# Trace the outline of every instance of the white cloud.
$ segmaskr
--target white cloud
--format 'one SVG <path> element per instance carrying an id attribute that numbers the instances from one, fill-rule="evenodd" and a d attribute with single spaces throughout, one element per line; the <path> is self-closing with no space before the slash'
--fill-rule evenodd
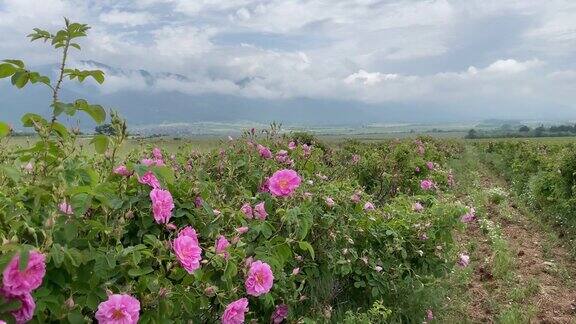
<path id="1" fill-rule="evenodd" d="M 145 25 L 151 23 L 154 19 L 153 15 L 149 13 L 145 12 L 131 12 L 125 11 L 113 10 L 108 12 L 100 14 L 99 19 L 104 23 L 112 25 L 118 25 L 129 26 L 131 27 Z"/>
<path id="2" fill-rule="evenodd" d="M 363 70 L 359 70 L 359 71 L 350 75 L 344 79 L 344 82 L 348 84 L 361 83 L 369 86 L 377 84 L 383 81 L 390 80 L 394 80 L 398 78 L 398 74 L 384 74 L 377 72 L 370 73 Z"/>

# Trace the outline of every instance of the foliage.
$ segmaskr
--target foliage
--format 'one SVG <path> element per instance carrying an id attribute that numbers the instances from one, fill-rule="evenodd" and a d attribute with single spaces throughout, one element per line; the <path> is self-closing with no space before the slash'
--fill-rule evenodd
<path id="1" fill-rule="evenodd" d="M 288 321 L 351 321 L 359 311 L 358 320 L 420 322 L 432 302 L 426 289 L 453 269 L 455 254 L 452 233 L 466 209 L 459 204 L 446 202 L 443 191 L 451 185 L 451 172 L 443 168 L 443 162 L 458 151 L 458 147 L 424 138 L 415 141 L 394 141 L 372 145 L 349 143 L 340 148 L 319 148 L 316 139 L 303 143 L 303 135 L 293 137 L 294 147 L 280 136 L 276 124 L 262 135 L 248 130 L 243 137 L 202 155 L 184 147 L 170 158 L 159 148 L 136 149 L 119 160 L 118 151 L 126 137 L 127 123 L 114 112 L 109 113 L 110 134 L 96 134 L 91 141 L 99 155 L 89 156 L 78 149 L 75 129 L 69 129 L 57 119 L 63 113 L 72 116 L 81 110 L 91 116 L 97 124 L 105 123 L 107 115 L 104 108 L 81 99 L 66 103 L 60 101 L 59 94 L 64 78 L 81 82 L 91 77 L 98 83 L 105 82 L 102 71 L 83 71 L 66 67 L 69 48 L 81 49 L 77 39 L 85 36 L 90 27 L 65 20 L 65 28 L 54 34 L 36 28 L 30 39 L 49 42 L 62 53 L 61 67 L 55 81 L 28 70 L 22 61 L 6 59 L 0 67 L 1 77 L 11 77 L 15 87 L 22 88 L 28 83 L 42 83 L 53 92 L 51 117 L 47 119 L 39 115 L 25 114 L 22 119 L 23 126 L 33 128 L 40 137 L 38 142 L 25 149 L 1 148 L 0 160 L 0 238 L 3 242 L 0 271 L 18 254 L 21 259 L 19 267 L 25 270 L 29 251 L 37 250 L 46 256 L 46 273 L 41 286 L 32 295 L 36 303 L 34 322 L 88 322 L 94 319 L 97 308 L 112 294 L 130 294 L 141 304 L 140 323 L 218 322 L 228 304 L 240 298 L 249 297 L 248 320 L 268 321 L 279 305 L 288 304 Z M 201 268 L 187 272 L 179 261 L 173 242 L 187 225 L 195 229 L 202 252 Z M 274 276 L 273 289 L 259 297 L 247 296 L 245 286 L 250 260 L 261 260 L 270 266 Z M 275 197 L 262 186 L 274 172 L 287 168 L 295 170 L 303 181 L 294 193 L 288 197 Z M 165 223 L 158 221 L 150 187 L 142 182 L 153 175 L 174 201 Z M 0 319 L 12 321 L 11 311 L 20 306 L 0 299 Z M 257 207 L 261 202 L 267 217 L 251 218 L 241 207 L 246 204 Z M 419 187 L 423 179 L 431 179 L 437 187 L 427 191 Z M 216 243 L 222 235 L 231 242 L 222 252 Z M 260 146 L 277 153 L 271 158 L 262 157 Z M 360 156 L 357 164 L 350 163 L 353 154 Z M 414 202 L 422 203 L 423 210 L 413 209 Z M 10 136 L 3 126 L 2 136 Z"/>

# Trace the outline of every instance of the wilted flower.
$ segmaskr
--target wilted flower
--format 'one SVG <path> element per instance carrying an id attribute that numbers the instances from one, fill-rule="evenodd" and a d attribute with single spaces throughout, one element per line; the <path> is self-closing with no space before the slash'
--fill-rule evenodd
<path id="1" fill-rule="evenodd" d="M 253 217 L 253 210 L 250 204 L 248 203 L 244 203 L 241 208 L 241 212 L 249 219 L 252 219 Z"/>
<path id="2" fill-rule="evenodd" d="M 415 202 L 412 207 L 412 210 L 416 212 L 420 212 L 423 211 L 424 207 L 423 206 L 420 202 Z"/>
<path id="3" fill-rule="evenodd" d="M 300 272 L 300 268 L 296 267 L 298 268 L 294 268 L 292 271 L 292 275 L 298 275 Z"/>
<path id="4" fill-rule="evenodd" d="M 360 160 L 360 156 L 358 154 L 354 154 L 352 157 L 352 163 L 354 164 L 358 164 Z"/>
<path id="5" fill-rule="evenodd" d="M 34 167 L 33 163 L 32 162 L 28 162 L 27 164 L 23 166 L 23 169 L 27 172 L 29 173 L 33 171 Z"/>
<path id="6" fill-rule="evenodd" d="M 174 207 L 173 199 L 171 194 L 168 190 L 164 190 L 156 188 L 150 192 L 150 198 L 152 202 L 152 209 L 154 218 L 156 222 L 160 224 L 164 224 L 168 223 L 172 215 L 172 211 Z"/>
<path id="7" fill-rule="evenodd" d="M 335 201 L 330 197 L 326 197 L 325 200 L 326 205 L 331 208 L 334 207 L 335 203 Z"/>
<path id="8" fill-rule="evenodd" d="M 72 215 L 73 214 L 73 210 L 72 206 L 65 201 L 62 201 L 58 206 L 60 211 L 63 213 L 68 215 Z"/>
<path id="9" fill-rule="evenodd" d="M 221 320 L 222 324 L 240 324 L 244 323 L 245 319 L 245 313 L 248 312 L 248 298 L 241 298 L 229 304 L 226 308 L 222 316 Z"/>
<path id="10" fill-rule="evenodd" d="M 120 165 L 114 169 L 114 173 L 121 176 L 126 176 L 126 177 L 131 175 L 132 174 L 125 165 Z"/>
<path id="11" fill-rule="evenodd" d="M 140 309 L 140 302 L 135 298 L 126 294 L 114 294 L 109 296 L 108 295 L 108 300 L 99 304 L 98 309 L 95 316 L 99 323 L 104 324 L 120 323 L 135 324 L 138 322 Z"/>
<path id="12" fill-rule="evenodd" d="M 303 152 L 305 156 L 310 155 L 312 147 L 313 146 L 306 145 L 308 144 L 303 144 L 302 146 Z"/>
<path id="13" fill-rule="evenodd" d="M 254 214 L 255 218 L 262 220 L 264 220 L 266 219 L 268 215 L 265 209 L 265 202 L 262 201 L 254 206 Z"/>
<path id="14" fill-rule="evenodd" d="M 371 211 L 375 210 L 375 209 L 374 205 L 370 202 L 366 202 L 364 205 L 364 210 L 367 211 Z"/>
<path id="15" fill-rule="evenodd" d="M 469 255 L 465 254 L 466 253 L 461 253 L 460 255 L 459 253 L 459 258 L 457 262 L 457 264 L 461 267 L 467 267 L 469 264 L 469 259 L 470 259 Z"/>
<path id="16" fill-rule="evenodd" d="M 360 196 L 359 192 L 355 192 L 350 198 L 353 203 L 359 203 L 361 200 L 361 194 Z"/>
<path id="17" fill-rule="evenodd" d="M 249 228 L 247 227 L 238 227 L 240 228 L 236 228 L 236 232 L 239 234 L 243 234 L 249 231 Z"/>
<path id="18" fill-rule="evenodd" d="M 275 172 L 269 180 L 269 187 L 271 194 L 275 196 L 279 196 L 283 197 L 292 195 L 293 192 L 300 186 L 301 180 L 300 176 L 293 170 L 288 169 L 284 169 Z"/>
<path id="19" fill-rule="evenodd" d="M 473 221 L 476 219 L 475 210 L 474 208 L 470 207 L 468 212 L 461 216 L 461 222 L 466 223 L 468 223 Z"/>
<path id="20" fill-rule="evenodd" d="M 251 263 L 245 283 L 245 287 L 248 294 L 257 297 L 267 293 L 272 289 L 274 277 L 271 268 L 268 264 L 261 261 L 256 261 Z"/>
<path id="21" fill-rule="evenodd" d="M 283 320 L 287 318 L 288 314 L 288 305 L 284 304 L 279 304 L 276 308 L 271 317 L 271 319 L 272 323 L 277 324 L 282 323 Z"/>
<path id="22" fill-rule="evenodd" d="M 380 272 L 384 269 L 380 266 L 375 266 L 374 269 L 375 271 Z"/>
<path id="23" fill-rule="evenodd" d="M 202 198 L 200 196 L 196 196 L 194 203 L 196 208 L 198 208 L 202 207 L 204 202 Z"/>
<path id="24" fill-rule="evenodd" d="M 159 148 L 155 147 L 152 151 L 152 154 L 155 159 L 161 159 L 163 158 L 161 150 Z"/>
<path id="25" fill-rule="evenodd" d="M 426 167 L 430 170 L 434 170 L 435 166 L 434 163 L 429 161 L 430 162 L 426 162 Z"/>

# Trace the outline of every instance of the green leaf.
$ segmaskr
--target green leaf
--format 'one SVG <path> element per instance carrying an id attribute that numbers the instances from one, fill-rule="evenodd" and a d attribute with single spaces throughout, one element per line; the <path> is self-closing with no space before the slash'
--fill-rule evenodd
<path id="1" fill-rule="evenodd" d="M 133 268 L 129 270 L 128 271 L 128 275 L 132 277 L 137 277 L 151 273 L 154 270 L 150 267 L 146 267 L 142 268 Z"/>
<path id="2" fill-rule="evenodd" d="M 67 129 L 63 124 L 56 122 L 53 125 L 53 129 L 61 138 L 65 139 L 69 138 L 69 133 Z"/>
<path id="3" fill-rule="evenodd" d="M 10 134 L 11 130 L 11 128 L 9 124 L 2 122 L 0 122 L 0 138 L 5 137 Z"/>
<path id="4" fill-rule="evenodd" d="M 33 127 L 35 123 L 38 124 L 46 124 L 47 122 L 44 118 L 37 114 L 30 113 L 26 113 L 21 119 L 22 122 L 24 127 Z"/>
<path id="5" fill-rule="evenodd" d="M 10 63 L 10 64 L 18 66 L 18 67 L 23 69 L 25 66 L 23 62 L 24 61 L 11 59 L 5 59 L 7 60 L 3 60 L 3 62 Z"/>
<path id="6" fill-rule="evenodd" d="M 8 77 L 14 74 L 17 70 L 13 65 L 7 64 L 0 64 L 0 79 Z"/>
<path id="7" fill-rule="evenodd" d="M 105 80 L 104 76 L 104 72 L 100 71 L 91 71 L 91 75 L 99 84 L 103 84 L 104 80 Z"/>
<path id="8" fill-rule="evenodd" d="M 21 174 L 19 170 L 13 167 L 6 165 L 2 165 L 4 166 L 0 166 L 0 173 L 4 174 L 15 182 L 19 181 L 21 177 Z"/>
<path id="9" fill-rule="evenodd" d="M 106 113 L 103 107 L 99 105 L 88 105 L 81 109 L 82 110 L 83 110 L 90 115 L 97 124 L 101 124 L 105 121 L 106 117 Z"/>
<path id="10" fill-rule="evenodd" d="M 57 268 L 59 268 L 64 260 L 64 255 L 61 247 L 60 244 L 56 243 L 51 247 L 50 254 L 52 260 Z"/>
<path id="11" fill-rule="evenodd" d="M 304 251 L 307 250 L 311 256 L 314 261 L 315 258 L 315 254 L 314 250 L 312 246 L 309 242 L 305 241 L 300 241 L 299 244 L 299 248 Z"/>
<path id="12" fill-rule="evenodd" d="M 22 88 L 28 83 L 29 79 L 29 74 L 26 72 L 22 71 L 18 71 L 12 75 L 11 81 L 13 85 L 20 89 Z"/>
<path id="13" fill-rule="evenodd" d="M 87 322 L 79 310 L 75 310 L 68 314 L 67 319 L 68 317 L 68 321 L 72 324 L 78 324 L 85 323 Z"/>
<path id="14" fill-rule="evenodd" d="M 2 273 L 16 252 L 17 251 L 7 251 L 9 252 L 2 251 L 2 255 L 0 255 L 0 273 Z"/>
<path id="15" fill-rule="evenodd" d="M 107 136 L 103 135 L 95 135 L 91 141 L 90 143 L 94 145 L 96 152 L 100 154 L 104 154 L 105 153 L 107 149 L 109 144 L 109 140 Z"/>

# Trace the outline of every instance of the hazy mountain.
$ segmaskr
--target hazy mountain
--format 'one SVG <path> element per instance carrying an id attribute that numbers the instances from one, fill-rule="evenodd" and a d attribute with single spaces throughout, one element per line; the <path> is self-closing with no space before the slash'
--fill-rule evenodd
<path id="1" fill-rule="evenodd" d="M 126 117 L 131 125 L 156 125 L 164 123 L 223 122 L 251 121 L 261 123 L 277 121 L 290 125 L 347 125 L 354 126 L 377 123 L 435 123 L 479 120 L 489 118 L 514 119 L 548 119 L 552 118 L 549 114 L 542 112 L 538 103 L 534 103 L 534 107 L 527 106 L 520 109 L 501 109 L 507 103 L 475 102 L 462 102 L 460 107 L 449 107 L 427 102 L 371 104 L 355 101 L 304 98 L 284 99 L 257 99 L 229 95 L 211 94 L 194 95 L 175 91 L 167 91 L 151 90 L 160 79 L 175 79 L 181 82 L 189 82 L 189 78 L 183 75 L 168 73 L 154 73 L 143 70 L 128 70 L 117 68 L 93 61 L 84 61 L 86 67 L 105 70 L 108 76 L 141 76 L 150 90 L 121 90 L 109 93 L 101 92 L 93 86 L 80 86 L 74 83 L 67 82 L 61 98 L 65 101 L 83 97 L 92 103 L 98 103 L 117 110 Z M 0 85 L 0 119 L 17 125 L 22 114 L 29 111 L 48 115 L 50 96 L 49 90 L 37 85 L 29 86 L 22 90 L 13 89 L 7 80 L 1 80 Z M 576 118 L 576 113 L 568 107 L 552 107 L 556 113 L 554 118 Z M 37 69 L 45 73 L 53 73 L 55 67 L 45 66 Z M 237 84 L 249 83 L 250 79 L 237 80 Z"/>

